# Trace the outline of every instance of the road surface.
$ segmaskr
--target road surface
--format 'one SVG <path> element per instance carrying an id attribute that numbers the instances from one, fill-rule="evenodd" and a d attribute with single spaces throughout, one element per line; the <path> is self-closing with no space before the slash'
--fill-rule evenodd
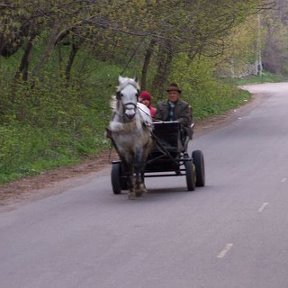
<path id="1" fill-rule="evenodd" d="M 12 209 L 2 208 L 0 215 L 0 288 L 175 288 L 288 288 L 288 141 L 288 84 L 265 84 L 248 87 L 260 100 L 252 109 L 239 113 L 234 121 L 209 132 L 196 136 L 190 149 L 202 149 L 206 163 L 207 186 L 188 193 L 184 177 L 150 178 L 146 180 L 149 193 L 144 198 L 134 201 L 127 200 L 127 195 L 112 195 L 110 181 L 110 167 L 77 180 L 70 180 L 69 184 L 49 197 L 17 205 Z"/>

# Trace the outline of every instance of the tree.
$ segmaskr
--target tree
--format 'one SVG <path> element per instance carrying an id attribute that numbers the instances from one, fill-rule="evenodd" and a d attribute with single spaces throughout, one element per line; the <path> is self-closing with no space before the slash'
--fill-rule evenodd
<path id="1" fill-rule="evenodd" d="M 124 68 L 134 59 L 142 59 L 142 81 L 145 86 L 150 65 L 156 63 L 156 72 L 153 83 L 155 87 L 162 87 L 167 80 L 173 58 L 178 54 L 183 52 L 188 54 L 192 59 L 197 55 L 215 56 L 221 54 L 223 50 L 224 39 L 232 28 L 244 21 L 246 17 L 257 9 L 263 8 L 261 0 L 247 0 L 243 1 L 225 0 L 214 1 L 202 0 L 160 0 L 127 0 L 123 1 L 111 0 L 56 0 L 50 1 L 20 0 L 15 3 L 11 0 L 7 1 L 0 8 L 3 12 L 0 18 L 1 28 L 0 33 L 1 45 L 0 49 L 1 55 L 10 56 L 25 44 L 25 51 L 19 71 L 25 71 L 26 79 L 34 38 L 39 37 L 44 40 L 41 54 L 38 61 L 31 72 L 34 77 L 39 77 L 43 70 L 56 46 L 67 38 L 74 40 L 69 40 L 71 47 L 71 54 L 66 66 L 66 78 L 69 79 L 75 53 L 80 47 L 74 43 L 81 43 L 85 40 L 86 46 L 92 48 L 96 57 L 103 57 L 126 58 Z"/>
<path id="2" fill-rule="evenodd" d="M 266 32 L 266 36 L 263 43 L 263 65 L 266 70 L 273 73 L 284 74 L 288 74 L 288 65 L 286 64 L 288 60 L 287 50 L 288 48 L 287 39 L 288 41 L 288 8 L 287 1 L 280 0 L 276 0 L 275 9 L 266 11 L 263 15 L 262 20 L 262 26 Z"/>

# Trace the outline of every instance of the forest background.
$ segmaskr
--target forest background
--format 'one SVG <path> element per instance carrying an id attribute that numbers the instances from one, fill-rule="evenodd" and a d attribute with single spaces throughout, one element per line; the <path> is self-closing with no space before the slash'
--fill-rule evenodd
<path id="1" fill-rule="evenodd" d="M 225 0 L 181 0 L 100 0 L 16 0 L 0 0 L 0 184 L 60 166 L 75 164 L 92 155 L 97 155 L 108 149 L 110 144 L 103 134 L 111 116 L 109 101 L 115 89 L 119 75 L 139 78 L 142 90 L 148 90 L 152 93 L 154 104 L 165 97 L 165 87 L 169 81 L 177 82 L 183 90 L 183 98 L 191 104 L 195 121 L 220 114 L 249 100 L 249 94 L 237 88 L 238 84 L 248 80 L 265 81 L 284 80 L 288 74 L 288 0 L 247 0 L 243 1 Z"/>

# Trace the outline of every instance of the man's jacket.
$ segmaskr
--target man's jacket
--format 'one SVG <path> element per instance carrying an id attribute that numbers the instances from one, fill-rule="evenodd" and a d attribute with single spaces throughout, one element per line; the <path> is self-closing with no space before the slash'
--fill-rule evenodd
<path id="1" fill-rule="evenodd" d="M 191 139 L 192 136 L 192 132 L 191 125 L 193 120 L 192 115 L 192 111 L 191 107 L 188 103 L 184 101 L 179 99 L 176 103 L 174 110 L 174 120 L 176 120 L 180 122 L 184 127 L 188 134 Z M 168 101 L 163 101 L 159 103 L 158 102 L 156 113 L 156 120 L 169 121 L 169 116 L 170 118 L 169 112 L 170 110 Z"/>

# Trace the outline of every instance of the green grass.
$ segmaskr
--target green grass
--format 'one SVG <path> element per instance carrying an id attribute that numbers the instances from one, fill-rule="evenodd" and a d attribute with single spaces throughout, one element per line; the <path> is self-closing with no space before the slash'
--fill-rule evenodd
<path id="1" fill-rule="evenodd" d="M 14 57 L 0 60 L 0 87 L 1 91 L 0 106 L 0 184 L 31 175 L 37 175 L 43 171 L 80 162 L 91 155 L 96 155 L 107 149 L 111 145 L 104 136 L 104 132 L 111 116 L 111 111 L 109 105 L 109 99 L 115 90 L 120 68 L 112 64 L 101 62 L 91 59 L 85 64 L 80 60 L 72 74 L 74 84 L 69 87 L 56 71 L 56 65 L 49 65 L 45 72 L 43 81 L 13 84 L 13 79 L 19 54 Z M 76 71 L 80 66 L 82 71 Z"/>
<path id="2" fill-rule="evenodd" d="M 260 76 L 261 75 L 255 76 L 251 76 L 240 79 L 237 79 L 233 80 L 234 83 L 238 85 L 253 84 L 270 83 L 283 82 L 288 81 L 288 78 L 282 75 L 274 74 L 267 72 L 262 72 L 264 73 Z"/>
<path id="3" fill-rule="evenodd" d="M 207 87 L 203 87 L 199 90 L 193 93 L 190 102 L 193 108 L 193 114 L 195 120 L 204 119 L 211 116 L 220 115 L 224 113 L 233 108 L 235 108 L 247 103 L 251 96 L 249 92 L 242 90 L 238 88 L 234 85 L 220 82 L 216 82 Z"/>

